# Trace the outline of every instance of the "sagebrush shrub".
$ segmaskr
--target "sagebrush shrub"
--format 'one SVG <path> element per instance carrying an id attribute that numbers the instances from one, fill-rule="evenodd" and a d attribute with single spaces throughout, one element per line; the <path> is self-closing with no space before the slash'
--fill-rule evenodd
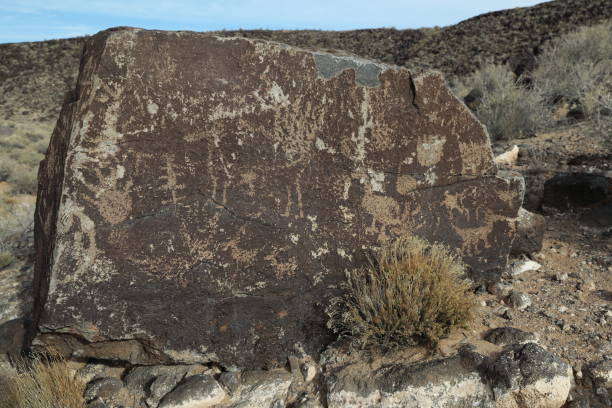
<path id="1" fill-rule="evenodd" d="M 548 125 L 550 114 L 540 93 L 533 89 L 529 89 L 523 84 L 521 77 L 517 79 L 508 67 L 499 65 L 487 65 L 468 78 L 462 87 L 479 90 L 482 96 L 476 111 L 476 117 L 486 126 L 491 137 L 494 140 L 530 137 Z"/>
<path id="2" fill-rule="evenodd" d="M 380 249 L 368 267 L 354 270 L 347 274 L 346 295 L 335 300 L 328 310 L 329 317 L 328 326 L 339 335 L 350 337 L 355 345 L 361 348 L 380 346 L 386 348 L 423 343 L 434 346 L 455 328 L 464 326 L 471 320 L 474 303 L 474 297 L 467 282 L 462 279 L 464 268 L 458 257 L 442 244 L 429 244 L 416 236 L 400 239 Z"/>
<path id="3" fill-rule="evenodd" d="M 587 116 L 591 117 L 599 111 L 600 97 L 612 91 L 612 21 L 601 24 L 583 28 L 551 42 L 538 58 L 538 66 L 532 76 L 538 84 L 541 94 L 548 104 L 552 105 L 560 100 L 571 101 L 579 101 L 583 107 Z"/>
<path id="4" fill-rule="evenodd" d="M 16 370 L 0 370 L 0 408 L 85 408 L 85 402 L 83 396 L 85 385 L 70 369 L 65 361 L 55 353 L 49 354 L 35 354 L 31 360 L 23 361 L 17 365 Z"/>

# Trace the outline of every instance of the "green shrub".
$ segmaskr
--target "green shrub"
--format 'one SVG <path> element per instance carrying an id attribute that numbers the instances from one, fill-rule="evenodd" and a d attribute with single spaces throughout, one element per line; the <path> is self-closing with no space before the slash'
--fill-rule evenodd
<path id="1" fill-rule="evenodd" d="M 601 96 L 612 91 L 612 21 L 594 26 L 583 28 L 573 33 L 568 34 L 552 42 L 538 58 L 538 66 L 533 75 L 541 93 L 548 104 L 552 105 L 561 100 L 570 101 L 580 101 L 588 118 L 599 112 Z"/>
<path id="2" fill-rule="evenodd" d="M 523 85 L 521 79 L 516 79 L 514 75 L 506 66 L 494 65 L 489 65 L 476 72 L 462 85 L 464 88 L 475 89 L 481 92 L 482 96 L 475 113 L 478 118 L 487 128 L 492 140 L 532 137 L 538 131 L 548 126 L 550 114 L 539 92 L 529 89 Z"/>
<path id="3" fill-rule="evenodd" d="M 328 326 L 335 332 L 351 338 L 354 345 L 363 348 L 378 346 L 386 348 L 424 343 L 434 346 L 454 328 L 465 326 L 472 318 L 474 299 L 467 283 L 460 278 L 464 272 L 463 264 L 442 244 L 431 245 L 418 237 L 401 238 L 378 251 L 375 258 L 368 267 L 355 270 L 347 274 L 346 295 L 335 300 L 328 310 L 329 317 Z"/>
<path id="4" fill-rule="evenodd" d="M 0 373 L 0 408 L 85 408 L 85 403 L 83 396 L 85 385 L 70 369 L 65 361 L 56 354 L 47 355 L 41 354 L 36 354 L 31 361 L 23 361 L 19 363 L 16 370 L 3 369 Z"/>

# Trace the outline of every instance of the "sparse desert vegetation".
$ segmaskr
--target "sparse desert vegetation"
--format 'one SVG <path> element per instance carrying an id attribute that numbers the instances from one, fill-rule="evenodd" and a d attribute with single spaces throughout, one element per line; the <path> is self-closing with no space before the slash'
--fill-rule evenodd
<path id="1" fill-rule="evenodd" d="M 348 336 L 360 347 L 381 346 L 386 349 L 424 342 L 434 346 L 455 328 L 465 326 L 472 318 L 475 302 L 468 283 L 462 279 L 464 268 L 459 258 L 442 244 L 430 244 L 418 237 L 405 237 L 385 246 L 378 251 L 368 267 L 350 271 L 347 275 L 347 295 L 337 300 L 330 310 L 329 327 L 339 334 Z"/>
<path id="2" fill-rule="evenodd" d="M 503 140 L 535 136 L 537 132 L 578 120 L 592 120 L 592 124 L 603 132 L 612 119 L 612 112 L 610 108 L 612 97 L 612 22 L 608 21 L 595 26 L 582 28 L 557 39 L 548 44 L 536 59 L 534 70 L 517 76 L 508 65 L 486 65 L 456 85 L 455 92 L 466 101 L 482 122 L 486 125 L 493 140 Z"/>

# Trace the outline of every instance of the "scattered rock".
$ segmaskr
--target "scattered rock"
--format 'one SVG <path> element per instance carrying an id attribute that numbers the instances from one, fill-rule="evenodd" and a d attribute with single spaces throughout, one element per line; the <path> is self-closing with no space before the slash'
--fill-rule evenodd
<path id="1" fill-rule="evenodd" d="M 511 166 L 515 164 L 518 158 L 519 151 L 519 147 L 515 144 L 512 149 L 505 152 L 495 157 L 494 161 L 496 165 L 500 165 Z M 520 209 L 519 211 L 519 217 L 520 215 Z"/>
<path id="2" fill-rule="evenodd" d="M 542 249 L 542 245 L 545 229 L 545 219 L 542 215 L 530 212 L 521 207 L 518 213 L 518 218 L 517 231 L 512 244 L 511 255 L 518 256 L 522 254 L 532 254 L 538 252 Z"/>
<path id="3" fill-rule="evenodd" d="M 514 277 L 529 271 L 536 271 L 541 268 L 541 264 L 534 261 L 528 260 L 518 260 L 511 263 L 508 268 L 511 276 Z"/>
<path id="4" fill-rule="evenodd" d="M 582 291 L 592 291 L 596 289 L 595 283 L 590 279 L 586 278 L 582 281 L 577 283 L 576 288 Z"/>
<path id="5" fill-rule="evenodd" d="M 197 408 L 203 408 L 212 407 L 220 403 L 225 399 L 226 393 L 213 377 L 209 375 L 194 375 L 186 378 L 173 390 L 162 399 L 158 408 L 186 408 L 190 407 Z"/>
<path id="6" fill-rule="evenodd" d="M 502 317 L 508 320 L 513 320 L 514 318 L 514 314 L 511 310 L 507 309 L 507 311 L 506 309 L 502 315 Z"/>
<path id="7" fill-rule="evenodd" d="M 301 372 L 305 382 L 311 382 L 315 377 L 317 373 L 317 368 L 315 364 L 311 363 L 303 363 L 301 367 Z"/>
<path id="8" fill-rule="evenodd" d="M 519 344 L 536 341 L 537 339 L 534 333 L 527 332 L 516 328 L 510 327 L 501 327 L 489 330 L 484 338 L 487 341 L 497 345 L 507 345 L 515 343 Z"/>
<path id="9" fill-rule="evenodd" d="M 512 286 L 510 283 L 504 282 L 495 282 L 497 283 L 492 283 L 487 286 L 487 288 L 488 292 L 499 297 L 500 298 L 504 298 L 508 296 L 509 296 L 512 291 Z"/>
<path id="10" fill-rule="evenodd" d="M 531 305 L 531 299 L 526 293 L 515 291 L 513 291 L 508 298 L 508 304 L 514 308 L 520 310 L 524 309 Z"/>
<path id="11" fill-rule="evenodd" d="M 593 363 L 587 366 L 587 374 L 598 387 L 612 388 L 612 359 L 605 359 Z"/>

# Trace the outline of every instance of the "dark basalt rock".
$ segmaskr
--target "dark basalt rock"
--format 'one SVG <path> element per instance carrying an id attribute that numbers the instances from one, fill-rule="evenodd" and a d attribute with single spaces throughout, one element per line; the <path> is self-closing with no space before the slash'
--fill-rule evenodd
<path id="1" fill-rule="evenodd" d="M 545 209 L 552 209 L 557 211 L 564 212 L 600 203 L 608 197 L 610 186 L 610 180 L 606 177 L 601 175 L 582 173 L 563 173 L 555 176 L 545 182 L 542 206 Z"/>
<path id="2" fill-rule="evenodd" d="M 484 336 L 485 340 L 491 343 L 498 345 L 506 345 L 516 343 L 521 343 L 535 341 L 536 337 L 533 333 L 527 332 L 516 328 L 510 327 L 501 327 L 499 328 L 492 329 Z"/>
<path id="3" fill-rule="evenodd" d="M 267 367 L 282 365 L 296 345 L 309 354 L 316 354 L 332 339 L 325 326 L 325 306 L 339 293 L 345 270 L 362 266 L 370 249 L 406 233 L 449 244 L 463 255 L 475 282 L 496 281 L 506 261 L 521 200 L 521 180 L 498 178 L 486 132 L 466 107 L 451 94 L 438 74 L 429 73 L 414 77 L 408 70 L 356 58 L 302 50 L 275 43 L 194 33 L 112 29 L 90 38 L 85 47 L 77 87 L 66 100 L 40 172 L 36 219 L 36 344 L 51 345 L 74 357 L 116 360 L 139 364 L 217 362 L 224 366 Z"/>

